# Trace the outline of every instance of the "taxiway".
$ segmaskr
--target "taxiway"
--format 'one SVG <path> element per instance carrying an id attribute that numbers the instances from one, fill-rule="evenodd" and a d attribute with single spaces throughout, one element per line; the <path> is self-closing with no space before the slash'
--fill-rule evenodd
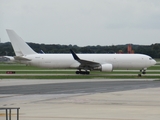
<path id="1" fill-rule="evenodd" d="M 160 82 L 152 79 L 130 79 L 126 80 L 120 79 L 110 79 L 78 80 L 26 80 L 8 79 L 0 80 L 0 107 L 20 107 L 20 119 L 27 120 L 61 120 L 123 120 L 159 120 L 160 116 L 160 93 L 159 95 L 160 87 Z M 0 119 L 5 119 L 5 117 L 0 110 Z M 14 111 L 11 116 L 16 117 Z"/>

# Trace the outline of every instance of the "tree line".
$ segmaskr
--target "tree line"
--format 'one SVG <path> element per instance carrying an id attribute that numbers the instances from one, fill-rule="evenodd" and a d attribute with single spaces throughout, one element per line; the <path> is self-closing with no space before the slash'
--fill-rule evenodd
<path id="1" fill-rule="evenodd" d="M 28 44 L 32 49 L 38 53 L 41 53 L 41 49 L 44 53 L 70 53 L 70 49 L 74 50 L 77 53 L 127 53 L 127 48 L 128 44 L 124 45 L 120 45 L 102 46 L 99 45 L 95 46 L 88 46 L 80 47 L 76 45 L 68 45 L 50 44 L 42 44 L 32 43 L 28 43 Z M 155 43 L 157 44 L 147 45 L 136 45 L 132 44 L 132 49 L 134 52 L 135 53 L 145 54 L 150 56 L 154 58 L 160 58 L 160 43 Z M 11 56 L 15 56 L 13 49 L 10 42 L 5 42 L 7 43 L 0 43 L 0 56 L 4 56 L 6 55 Z"/>

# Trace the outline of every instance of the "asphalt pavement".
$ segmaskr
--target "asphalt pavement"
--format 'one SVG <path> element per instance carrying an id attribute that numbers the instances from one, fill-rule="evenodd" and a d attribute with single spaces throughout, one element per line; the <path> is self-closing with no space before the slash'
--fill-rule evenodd
<path id="1" fill-rule="evenodd" d="M 20 119 L 25 120 L 73 120 L 160 120 L 160 93 L 159 95 L 160 87 L 160 82 L 153 79 L 94 79 L 90 80 L 86 79 L 82 80 L 30 80 L 4 79 L 0 81 L 0 107 L 20 107 Z M 5 119 L 5 111 L 0 111 L 0 120 Z M 16 119 L 16 111 L 12 111 L 12 120 Z"/>

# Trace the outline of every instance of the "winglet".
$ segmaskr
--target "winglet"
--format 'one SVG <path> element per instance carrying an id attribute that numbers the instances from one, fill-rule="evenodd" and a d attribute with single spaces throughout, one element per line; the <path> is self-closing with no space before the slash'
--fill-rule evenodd
<path id="1" fill-rule="evenodd" d="M 70 49 L 70 53 L 71 51 L 73 58 L 74 56 L 74 59 L 78 61 L 79 59 L 80 61 L 80 59 L 72 49 Z"/>

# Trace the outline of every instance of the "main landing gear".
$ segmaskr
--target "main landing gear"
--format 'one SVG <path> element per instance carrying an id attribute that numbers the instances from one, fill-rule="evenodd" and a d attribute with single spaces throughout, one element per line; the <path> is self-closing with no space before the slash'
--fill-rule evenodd
<path id="1" fill-rule="evenodd" d="M 146 74 L 146 69 L 140 70 L 141 73 L 137 75 L 140 77 L 143 75 L 141 74 Z"/>
<path id="2" fill-rule="evenodd" d="M 87 74 L 87 75 L 91 73 L 88 71 L 79 71 L 81 70 L 77 71 L 76 70 L 76 74 Z"/>

